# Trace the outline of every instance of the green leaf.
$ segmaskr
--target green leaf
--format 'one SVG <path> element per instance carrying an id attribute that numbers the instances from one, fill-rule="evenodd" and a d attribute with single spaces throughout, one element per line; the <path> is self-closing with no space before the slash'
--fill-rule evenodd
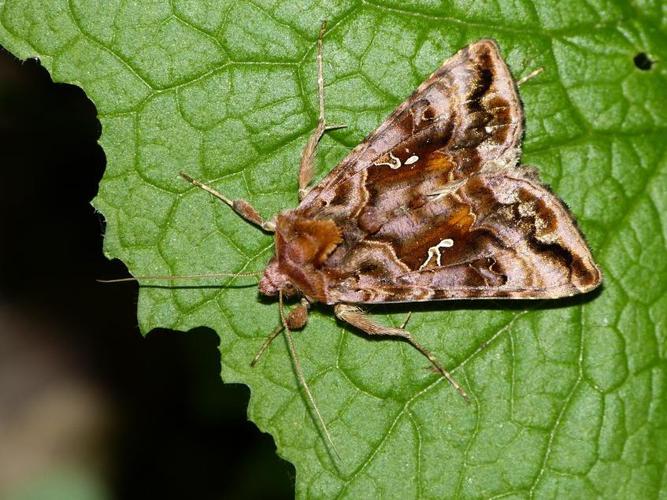
<path id="1" fill-rule="evenodd" d="M 276 304 L 258 298 L 256 287 L 204 288 L 141 288 L 138 319 L 144 332 L 160 326 L 186 331 L 204 324 L 219 333 L 223 380 L 247 384 L 252 389 L 249 418 L 274 436 L 280 455 L 295 463 L 299 497 L 581 497 L 654 498 L 667 495 L 665 476 L 667 461 L 667 266 L 665 238 L 667 234 L 667 26 L 661 1 L 475 1 L 332 0 L 313 2 L 180 0 L 145 2 L 73 0 L 0 0 L 0 42 L 20 57 L 39 57 L 56 81 L 79 84 L 98 107 L 108 165 L 95 205 L 106 217 L 105 251 L 109 257 L 122 259 L 134 274 L 185 274 L 262 269 L 272 252 L 272 239 L 244 223 L 221 203 L 177 178 L 180 169 L 208 182 L 231 197 L 245 197 L 267 216 L 296 205 L 299 154 L 316 122 L 315 42 L 321 18 L 330 20 L 325 40 L 326 106 L 330 122 L 348 124 L 346 129 L 327 134 L 318 152 L 318 175 L 326 173 L 445 59 L 461 47 L 484 36 L 496 38 L 516 78 L 542 66 L 545 72 L 520 87 L 527 117 L 524 156 L 570 205 L 606 275 L 602 292 L 566 301 L 510 304 L 447 303 L 418 306 L 409 326 L 417 339 L 435 352 L 472 394 L 470 406 L 444 381 L 426 369 L 424 359 L 405 343 L 370 341 L 335 322 L 328 307 L 316 309 L 306 330 L 294 336 L 305 374 L 342 457 L 334 462 L 298 386 L 284 341 L 276 342 L 255 370 L 247 364 L 278 320 Z M 381 320 L 397 325 L 410 307 L 374 309 Z M 632 60 L 641 52 L 654 64 L 643 71 Z M 219 284 L 252 282 L 245 278 Z"/>

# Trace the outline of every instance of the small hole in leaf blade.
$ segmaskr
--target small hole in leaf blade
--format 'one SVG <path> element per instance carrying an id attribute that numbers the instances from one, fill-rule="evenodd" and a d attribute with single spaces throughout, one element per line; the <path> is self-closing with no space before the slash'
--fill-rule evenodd
<path id="1" fill-rule="evenodd" d="M 645 52 L 641 52 L 636 54 L 633 59 L 635 66 L 639 69 L 643 71 L 647 71 L 651 69 L 654 63 L 648 56 Z"/>

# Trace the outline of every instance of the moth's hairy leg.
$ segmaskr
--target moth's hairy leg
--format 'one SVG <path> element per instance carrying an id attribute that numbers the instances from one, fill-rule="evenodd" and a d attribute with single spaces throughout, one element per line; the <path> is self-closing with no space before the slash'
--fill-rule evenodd
<path id="1" fill-rule="evenodd" d="M 250 203 L 242 199 L 231 200 L 221 193 L 209 186 L 183 172 L 178 173 L 181 177 L 195 186 L 200 188 L 222 201 L 229 206 L 239 215 L 248 222 L 253 224 L 268 232 L 275 232 L 275 224 L 272 220 L 266 221 Z"/>
<path id="2" fill-rule="evenodd" d="M 278 325 L 274 329 L 265 340 L 256 354 L 250 364 L 251 367 L 254 367 L 276 337 L 283 331 L 283 327 L 282 323 Z"/>
<path id="3" fill-rule="evenodd" d="M 545 69 L 543 67 L 539 67 L 528 74 L 522 77 L 516 82 L 517 86 L 519 86 L 542 73 Z"/>
<path id="4" fill-rule="evenodd" d="M 372 320 L 357 306 L 346 304 L 335 304 L 334 309 L 336 317 L 349 324 L 370 335 L 390 336 L 402 338 L 409 343 L 428 359 L 437 371 L 439 373 L 450 382 L 455 389 L 467 400 L 469 400 L 467 393 L 448 371 L 443 368 L 433 354 L 413 338 L 409 332 L 401 328 L 394 328 L 378 324 Z"/>
<path id="5" fill-rule="evenodd" d="M 327 126 L 325 118 L 324 99 L 323 53 L 323 39 L 326 28 L 326 21 L 322 21 L 317 43 L 317 75 L 319 107 L 319 117 L 317 126 L 310 136 L 301 156 L 299 175 L 299 200 L 302 200 L 310 190 L 309 185 L 312 179 L 314 171 L 314 161 L 316 148 L 324 133 L 328 130 L 345 127 L 345 125 L 339 125 Z"/>
<path id="6" fill-rule="evenodd" d="M 292 309 L 286 318 L 286 322 L 290 330 L 300 330 L 306 325 L 308 318 L 308 310 L 310 305 L 306 299 L 302 299 L 299 305 Z M 275 338 L 283 331 L 284 327 L 282 321 L 269 335 L 265 340 L 253 359 L 250 364 L 251 368 L 255 366 L 263 354 L 268 348 Z"/>
<path id="7" fill-rule="evenodd" d="M 405 329 L 412 315 L 412 311 L 409 311 L 405 319 L 401 325 L 400 329 Z"/>

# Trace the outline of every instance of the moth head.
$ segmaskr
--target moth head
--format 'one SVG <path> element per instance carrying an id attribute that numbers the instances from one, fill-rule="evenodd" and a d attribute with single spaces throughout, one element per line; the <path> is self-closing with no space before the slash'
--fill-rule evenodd
<path id="1" fill-rule="evenodd" d="M 264 274 L 259 283 L 259 291 L 263 294 L 269 296 L 277 296 L 280 290 L 282 290 L 284 296 L 289 297 L 295 295 L 297 291 L 296 287 L 291 283 L 288 276 L 281 271 L 277 257 L 274 257 L 269 263 L 264 272 Z"/>

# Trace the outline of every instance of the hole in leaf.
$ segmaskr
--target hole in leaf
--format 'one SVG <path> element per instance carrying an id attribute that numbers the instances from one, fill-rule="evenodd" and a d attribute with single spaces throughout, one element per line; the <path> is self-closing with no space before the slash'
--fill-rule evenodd
<path id="1" fill-rule="evenodd" d="M 654 63 L 648 56 L 645 52 L 641 52 L 636 54 L 633 59 L 635 66 L 639 69 L 643 71 L 647 71 L 651 69 Z"/>

